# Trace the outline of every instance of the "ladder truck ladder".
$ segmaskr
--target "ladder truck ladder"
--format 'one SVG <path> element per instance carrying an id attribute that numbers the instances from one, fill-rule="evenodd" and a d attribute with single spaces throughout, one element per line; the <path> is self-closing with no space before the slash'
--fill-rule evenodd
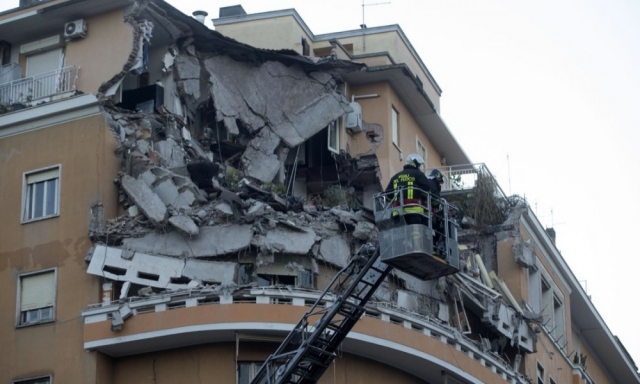
<path id="1" fill-rule="evenodd" d="M 381 262 L 379 248 L 370 244 L 364 244 L 352 258 L 349 264 L 337 274 L 312 307 L 302 318 L 278 348 L 259 369 L 251 384 L 289 384 L 316 383 L 334 360 L 338 348 L 365 311 L 365 306 L 373 294 L 394 267 Z M 309 320 L 322 316 L 310 326 Z M 324 303 L 334 301 L 328 308 Z"/>

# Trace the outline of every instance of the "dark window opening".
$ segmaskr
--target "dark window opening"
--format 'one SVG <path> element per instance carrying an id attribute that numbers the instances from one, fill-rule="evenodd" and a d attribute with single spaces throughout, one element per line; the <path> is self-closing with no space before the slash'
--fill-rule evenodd
<path id="1" fill-rule="evenodd" d="M 142 272 L 138 272 L 138 277 L 142 279 L 145 279 L 154 281 L 158 281 L 159 279 L 159 275 Z"/>
<path id="2" fill-rule="evenodd" d="M 182 276 L 180 277 L 174 277 L 170 278 L 170 283 L 173 284 L 188 284 L 191 280 L 191 279 L 187 277 Z"/>
<path id="3" fill-rule="evenodd" d="M 126 274 L 126 269 L 112 266 L 106 265 L 103 267 L 103 271 L 106 272 L 111 273 L 115 275 L 121 276 Z"/>
<path id="4" fill-rule="evenodd" d="M 123 91 L 122 96 L 122 102 L 117 105 L 118 107 L 134 111 L 140 111 L 148 113 L 155 113 L 156 109 L 164 104 L 164 89 L 161 85 L 155 84 L 151 84 L 135 89 Z M 139 78 L 138 81 L 140 85 L 146 81 Z"/>

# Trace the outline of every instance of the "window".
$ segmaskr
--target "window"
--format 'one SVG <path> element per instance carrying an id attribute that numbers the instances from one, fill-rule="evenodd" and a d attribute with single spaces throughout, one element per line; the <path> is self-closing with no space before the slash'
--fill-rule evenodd
<path id="1" fill-rule="evenodd" d="M 53 381 L 51 381 L 51 377 L 50 375 L 48 376 L 44 376 L 26 379 L 16 380 L 11 383 L 15 384 L 49 384 Z"/>
<path id="2" fill-rule="evenodd" d="M 329 124 L 327 128 L 328 134 L 328 149 L 333 152 L 339 154 L 339 124 L 338 120 L 335 120 Z"/>
<path id="3" fill-rule="evenodd" d="M 529 289 L 529 303 L 533 311 L 542 315 L 543 321 L 543 327 L 554 341 L 560 346 L 564 345 L 563 349 L 566 349 L 566 340 L 561 340 L 565 335 L 566 329 L 563 299 L 564 297 L 562 293 L 541 264 L 539 260 L 536 260 L 535 265 L 530 267 L 528 275 L 529 279 L 528 283 Z"/>
<path id="4" fill-rule="evenodd" d="M 237 369 L 237 384 L 249 384 L 258 372 L 264 362 L 238 362 Z M 299 376 L 293 375 L 291 378 L 295 380 L 299 379 Z M 281 371 L 282 367 L 282 364 L 277 364 L 278 370 Z M 277 377 L 282 374 L 279 372 L 275 376 Z"/>
<path id="5" fill-rule="evenodd" d="M 549 384 L 557 384 L 555 380 L 554 379 L 550 377 L 549 380 Z"/>
<path id="6" fill-rule="evenodd" d="M 553 317 L 554 321 L 552 333 L 556 342 L 560 342 L 560 338 L 565 335 L 564 316 L 564 307 L 561 300 L 558 296 L 554 294 L 553 297 Z"/>
<path id="7" fill-rule="evenodd" d="M 425 162 L 424 167 L 425 169 L 428 168 L 427 163 L 427 152 L 426 148 L 420 141 L 416 136 L 416 153 L 422 157 Z"/>
<path id="8" fill-rule="evenodd" d="M 250 382 L 255 376 L 259 370 L 263 362 L 238 362 L 237 371 L 237 384 L 249 384 Z"/>
<path id="9" fill-rule="evenodd" d="M 27 57 L 26 68 L 26 77 L 31 77 L 35 75 L 51 72 L 61 68 L 62 56 L 62 48 L 59 48 L 51 50 L 45 52 L 31 55 Z"/>
<path id="10" fill-rule="evenodd" d="M 392 130 L 392 141 L 397 147 L 398 145 L 398 113 L 395 108 L 392 107 L 392 122 L 391 126 Z"/>
<path id="11" fill-rule="evenodd" d="M 545 371 L 544 367 L 539 363 L 541 362 L 536 362 L 537 368 L 537 383 L 540 384 L 545 384 L 544 381 L 544 377 Z"/>
<path id="12" fill-rule="evenodd" d="M 60 176 L 60 166 L 56 167 L 24 174 L 24 194 L 23 221 L 28 221 L 56 216 L 59 214 Z"/>
<path id="13" fill-rule="evenodd" d="M 47 270 L 23 275 L 19 277 L 18 298 L 18 305 L 19 311 L 17 325 L 22 326 L 32 325 L 46 322 L 50 322 L 54 320 L 55 299 L 56 292 L 55 288 L 56 270 Z"/>

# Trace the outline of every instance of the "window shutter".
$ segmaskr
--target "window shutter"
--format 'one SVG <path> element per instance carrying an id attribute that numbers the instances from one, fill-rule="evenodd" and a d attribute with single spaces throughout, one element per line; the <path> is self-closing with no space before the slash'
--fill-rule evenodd
<path id="1" fill-rule="evenodd" d="M 59 177 L 59 168 L 54 168 L 52 169 L 27 175 L 27 184 L 29 184 L 43 181 L 53 179 Z"/>
<path id="2" fill-rule="evenodd" d="M 49 272 L 40 274 L 22 277 L 21 280 L 21 311 L 25 311 L 35 309 L 53 306 L 55 297 L 54 272 Z"/>

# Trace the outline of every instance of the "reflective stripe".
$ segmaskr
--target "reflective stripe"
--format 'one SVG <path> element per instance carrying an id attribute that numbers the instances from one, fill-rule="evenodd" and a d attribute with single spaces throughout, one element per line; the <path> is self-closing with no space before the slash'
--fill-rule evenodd
<path id="1" fill-rule="evenodd" d="M 407 198 L 409 199 L 413 199 L 414 197 L 413 182 L 409 180 L 408 185 Z"/>
<path id="2" fill-rule="evenodd" d="M 407 207 L 403 209 L 405 213 L 419 213 L 423 214 L 425 212 L 424 208 L 420 207 Z"/>

